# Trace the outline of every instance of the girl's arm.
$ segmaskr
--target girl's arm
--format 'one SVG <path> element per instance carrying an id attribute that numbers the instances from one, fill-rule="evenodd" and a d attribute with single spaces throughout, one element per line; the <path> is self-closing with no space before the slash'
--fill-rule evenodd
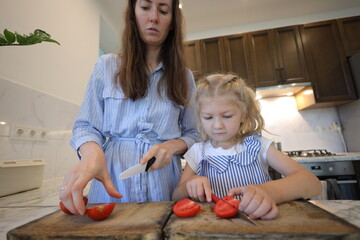
<path id="1" fill-rule="evenodd" d="M 263 189 L 269 193 L 272 199 L 274 199 L 277 204 L 284 202 L 301 198 L 307 199 L 320 194 L 322 188 L 319 179 L 304 167 L 291 158 L 279 151 L 271 144 L 267 152 L 267 160 L 270 166 L 284 176 L 283 178 L 262 184 Z"/>
<path id="2" fill-rule="evenodd" d="M 267 152 L 267 160 L 270 166 L 285 177 L 280 179 L 271 181 L 258 185 L 252 185 L 230 189 L 229 194 L 232 195 L 242 195 L 242 199 L 240 204 L 239 209 L 249 215 L 250 218 L 254 219 L 258 218 L 267 219 L 274 219 L 278 214 L 278 209 L 276 204 L 301 198 L 309 198 L 318 195 L 321 191 L 321 184 L 317 177 L 305 168 L 289 157 L 276 149 L 271 144 Z"/>

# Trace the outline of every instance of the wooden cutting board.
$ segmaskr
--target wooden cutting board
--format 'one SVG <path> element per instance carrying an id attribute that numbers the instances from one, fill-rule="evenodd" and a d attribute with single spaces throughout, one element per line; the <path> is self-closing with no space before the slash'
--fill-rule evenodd
<path id="1" fill-rule="evenodd" d="M 102 221 L 95 221 L 85 216 L 68 215 L 59 210 L 44 217 L 16 228 L 8 232 L 7 236 L 8 240 L 23 239 L 32 239 L 36 240 L 43 239 L 97 239 L 163 239 L 163 235 L 162 231 L 166 223 L 172 212 L 171 208 L 174 202 L 155 202 L 151 203 L 117 203 L 113 212 L 108 218 Z"/>
<path id="2" fill-rule="evenodd" d="M 360 229 L 355 226 L 350 224 L 334 215 L 306 201 L 294 201 L 279 205 L 280 216 L 273 220 L 256 220 L 257 226 L 254 226 L 247 222 L 239 218 L 223 219 L 217 217 L 213 211 L 213 204 L 206 203 L 201 205 L 202 207 L 201 213 L 196 216 L 191 218 L 179 218 L 174 215 L 171 216 L 164 230 L 164 238 L 167 239 L 263 239 L 360 239 Z"/>

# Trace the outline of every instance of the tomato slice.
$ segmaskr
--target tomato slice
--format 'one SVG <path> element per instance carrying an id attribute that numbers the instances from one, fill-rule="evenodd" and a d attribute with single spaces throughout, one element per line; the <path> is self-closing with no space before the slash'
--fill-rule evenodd
<path id="1" fill-rule="evenodd" d="M 92 207 L 86 209 L 86 215 L 92 219 L 97 221 L 106 219 L 112 212 L 115 206 L 115 203 L 108 203 L 104 204 L 96 205 Z"/>
<path id="2" fill-rule="evenodd" d="M 74 215 L 70 212 L 71 211 L 67 209 L 61 201 L 60 200 L 59 206 L 60 204 L 60 209 L 65 213 L 70 215 Z M 87 205 L 88 199 L 88 198 L 84 196 L 83 199 L 85 206 Z"/>
<path id="3" fill-rule="evenodd" d="M 175 215 L 182 218 L 191 217 L 196 215 L 200 212 L 201 208 L 201 206 L 193 201 L 187 198 L 186 198 L 179 201 L 174 205 L 172 209 Z"/>
<path id="4" fill-rule="evenodd" d="M 233 198 L 233 196 L 226 196 L 219 200 L 217 201 L 214 207 L 214 211 L 218 217 L 227 218 L 229 218 L 234 216 L 237 214 L 237 210 L 240 203 L 240 200 Z"/>

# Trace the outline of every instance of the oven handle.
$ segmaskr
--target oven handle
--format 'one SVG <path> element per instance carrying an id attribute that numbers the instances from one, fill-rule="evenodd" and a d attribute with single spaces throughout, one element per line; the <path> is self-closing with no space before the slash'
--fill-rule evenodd
<path id="1" fill-rule="evenodd" d="M 337 180 L 337 183 L 340 184 L 352 184 L 357 183 L 357 180 Z"/>

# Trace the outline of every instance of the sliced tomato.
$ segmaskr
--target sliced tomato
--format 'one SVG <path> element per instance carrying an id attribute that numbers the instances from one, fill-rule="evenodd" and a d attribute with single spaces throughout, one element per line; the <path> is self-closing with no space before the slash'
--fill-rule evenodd
<path id="1" fill-rule="evenodd" d="M 70 210 L 67 209 L 61 201 L 60 200 L 59 206 L 60 204 L 60 209 L 65 213 L 71 215 L 73 214 L 71 213 Z M 87 205 L 88 199 L 88 198 L 84 196 L 83 199 L 85 206 Z"/>
<path id="2" fill-rule="evenodd" d="M 112 212 L 115 206 L 115 203 L 108 203 L 104 204 L 96 205 L 92 207 L 86 209 L 86 215 L 92 219 L 97 221 L 106 219 Z"/>
<path id="3" fill-rule="evenodd" d="M 221 199 L 217 201 L 214 207 L 214 211 L 218 217 L 227 218 L 229 218 L 234 216 L 237 214 L 237 210 L 240 203 L 240 200 L 233 198 L 233 196 L 226 196 Z"/>
<path id="4" fill-rule="evenodd" d="M 172 209 L 175 215 L 182 218 L 191 217 L 196 215 L 200 212 L 201 208 L 201 206 L 195 202 L 187 198 L 186 198 L 179 201 L 174 205 Z"/>

